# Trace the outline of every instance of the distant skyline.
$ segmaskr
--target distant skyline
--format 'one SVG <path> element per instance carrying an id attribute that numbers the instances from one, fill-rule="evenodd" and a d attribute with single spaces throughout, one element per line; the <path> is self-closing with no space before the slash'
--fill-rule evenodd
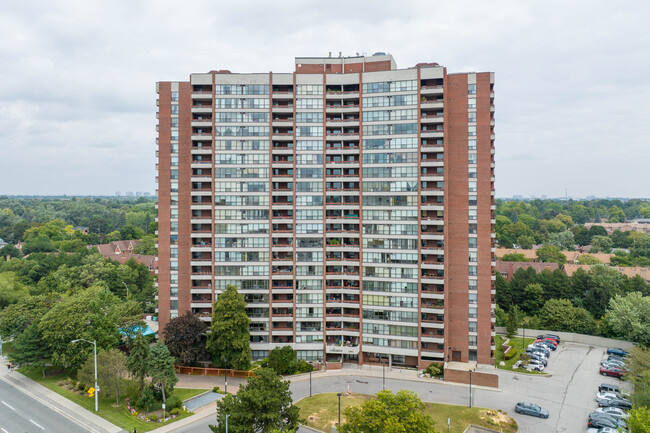
<path id="1" fill-rule="evenodd" d="M 234 73 L 257 71 L 292 72 L 294 57 L 390 52 L 401 69 L 423 61 L 438 62 L 450 71 L 493 71 L 496 75 L 496 197 L 531 196 L 563 197 L 567 187 L 569 196 L 649 197 L 650 125 L 648 113 L 650 57 L 647 53 L 650 37 L 645 18 L 650 15 L 650 5 L 644 2 L 579 1 L 516 2 L 506 1 L 329 1 L 286 0 L 280 3 L 244 0 L 233 2 L 197 1 L 81 2 L 70 0 L 5 2 L 0 20 L 0 194 L 61 195 L 114 195 L 116 191 L 155 191 L 155 82 L 187 79 L 190 73 L 226 68 Z"/>

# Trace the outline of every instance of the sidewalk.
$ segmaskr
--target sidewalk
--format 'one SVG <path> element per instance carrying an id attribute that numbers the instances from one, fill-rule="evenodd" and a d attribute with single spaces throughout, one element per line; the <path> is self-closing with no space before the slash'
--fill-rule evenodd
<path id="1" fill-rule="evenodd" d="M 197 375 L 177 374 L 178 382 L 175 386 L 177 388 L 204 389 L 210 390 L 216 386 L 218 386 L 223 392 L 224 388 L 224 376 L 209 376 Z M 232 393 L 236 393 L 241 385 L 246 384 L 246 379 L 235 377 L 228 377 L 228 391 Z"/>
<path id="2" fill-rule="evenodd" d="M 13 371 L 9 372 L 6 366 L 4 359 L 0 368 L 0 379 L 22 392 L 81 426 L 90 432 L 99 433 L 119 433 L 125 431 L 106 420 L 96 415 L 75 403 L 41 385 L 25 376 L 17 372 Z"/>

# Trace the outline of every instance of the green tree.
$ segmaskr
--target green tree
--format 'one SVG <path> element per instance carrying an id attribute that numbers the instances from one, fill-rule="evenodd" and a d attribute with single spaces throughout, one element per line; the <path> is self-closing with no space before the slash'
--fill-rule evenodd
<path id="1" fill-rule="evenodd" d="M 520 313 L 519 308 L 515 305 L 511 305 L 508 311 L 506 318 L 506 337 L 511 338 L 517 334 L 520 323 L 519 317 Z"/>
<path id="2" fill-rule="evenodd" d="M 588 254 L 580 254 L 576 260 L 576 264 L 585 265 L 592 265 L 602 263 L 601 261 L 592 255 Z"/>
<path id="3" fill-rule="evenodd" d="M 153 384 L 160 387 L 163 392 L 163 402 L 165 399 L 165 395 L 171 395 L 173 391 L 173 388 L 178 381 L 174 367 L 174 359 L 163 342 L 159 340 L 150 350 L 149 367 L 149 372 Z"/>
<path id="4" fill-rule="evenodd" d="M 517 238 L 516 243 L 520 248 L 527 249 L 531 249 L 535 243 L 535 238 L 532 236 L 522 235 Z"/>
<path id="5" fill-rule="evenodd" d="M 510 254 L 504 254 L 501 258 L 502 261 L 517 262 L 528 262 L 528 260 L 524 254 L 522 253 L 512 253 Z"/>
<path id="6" fill-rule="evenodd" d="M 157 239 L 156 235 L 145 235 L 134 249 L 134 253 L 146 255 L 157 255 L 158 251 L 156 247 Z"/>
<path id="7" fill-rule="evenodd" d="M 150 369 L 150 365 L 149 361 L 150 357 L 150 348 L 146 338 L 142 333 L 138 333 L 135 338 L 130 349 L 127 361 L 127 368 L 130 372 L 138 381 L 140 385 L 140 391 L 144 390 L 145 382 L 145 378 L 149 375 Z"/>
<path id="8" fill-rule="evenodd" d="M 626 221 L 626 217 L 624 211 L 619 207 L 615 205 L 609 209 L 609 215 L 608 222 L 613 223 L 622 223 Z"/>
<path id="9" fill-rule="evenodd" d="M 104 289 L 97 287 L 91 287 L 76 294 L 65 297 L 59 302 L 55 303 L 51 309 L 44 315 L 39 324 L 39 328 L 44 340 L 52 349 L 52 362 L 55 366 L 77 370 L 90 355 L 92 351 L 91 345 L 83 344 L 69 344 L 75 339 L 97 340 L 98 349 L 108 349 L 116 346 L 120 338 L 121 313 L 118 307 L 120 302 L 114 295 Z"/>
<path id="10" fill-rule="evenodd" d="M 544 291 L 542 285 L 538 283 L 532 283 L 527 286 L 524 290 L 524 302 L 522 306 L 523 310 L 531 315 L 535 315 L 538 313 L 544 302 Z"/>
<path id="11" fill-rule="evenodd" d="M 608 323 L 614 334 L 619 338 L 626 340 L 635 342 L 646 346 L 650 345 L 650 297 L 644 297 L 640 292 L 634 292 L 624 296 L 618 295 L 611 299 L 609 303 L 608 316 Z"/>
<path id="12" fill-rule="evenodd" d="M 270 433 L 276 429 L 294 431 L 298 428 L 299 410 L 292 403 L 292 397 L 288 381 L 283 381 L 272 369 L 264 368 L 256 371 L 257 375 L 249 379 L 248 383 L 239 389 L 236 395 L 228 394 L 221 400 L 217 402 L 217 425 L 210 425 L 210 429 L 216 433 L 225 433 L 226 414 L 228 414 L 229 433 Z"/>
<path id="13" fill-rule="evenodd" d="M 595 253 L 601 252 L 606 253 L 610 253 L 613 246 L 613 241 L 607 236 L 597 236 L 592 236 L 591 243 L 591 247 L 590 252 Z"/>
<path id="14" fill-rule="evenodd" d="M 97 355 L 97 381 L 100 388 L 105 396 L 109 397 L 114 394 L 116 398 L 116 404 L 120 404 L 120 394 L 125 392 L 126 388 L 126 379 L 128 370 L 126 366 L 127 358 L 123 352 L 113 347 L 112 349 L 100 351 Z M 94 356 L 88 358 L 79 371 L 77 376 L 80 381 L 88 385 L 94 383 Z"/>
<path id="15" fill-rule="evenodd" d="M 11 360 L 22 365 L 27 365 L 42 369 L 43 378 L 45 375 L 45 365 L 50 362 L 51 351 L 43 339 L 37 323 L 32 323 L 24 332 L 18 335 L 15 340 L 13 346 L 13 350 L 10 354 Z"/>
<path id="16" fill-rule="evenodd" d="M 627 423 L 631 433 L 650 433 L 650 409 L 647 407 L 635 407 L 628 412 Z"/>
<path id="17" fill-rule="evenodd" d="M 498 272 L 496 272 L 495 288 L 496 294 L 496 303 L 503 308 L 506 309 L 513 303 L 513 299 L 510 284 L 505 277 L 504 277 Z"/>
<path id="18" fill-rule="evenodd" d="M 224 291 L 219 295 L 214 305 L 211 328 L 211 332 L 208 336 L 207 343 L 207 349 L 212 354 L 214 365 L 223 366 L 226 358 L 229 367 L 240 370 L 248 370 L 251 362 L 250 335 L 249 328 L 250 320 L 246 313 L 246 303 L 243 296 L 239 294 L 236 287 L 229 284 Z"/>
<path id="19" fill-rule="evenodd" d="M 625 380 L 634 384 L 633 402 L 636 407 L 642 407 L 640 406 L 650 407 L 650 349 L 636 346 L 632 348 L 628 354 L 627 359 L 627 366 L 628 374 L 625 375 Z"/>
<path id="20" fill-rule="evenodd" d="M 340 429 L 341 433 L 436 433 L 433 421 L 430 416 L 425 413 L 425 406 L 413 391 L 402 390 L 394 394 L 389 390 L 384 390 L 377 393 L 377 397 L 364 402 L 358 407 L 349 407 L 344 410 L 345 420 Z"/>
<path id="21" fill-rule="evenodd" d="M 13 245 L 12 244 L 8 244 L 1 248 L 0 249 L 0 260 L 2 260 L 8 257 L 13 258 L 18 258 L 22 256 L 20 250 Z"/>
<path id="22" fill-rule="evenodd" d="M 281 375 L 294 374 L 297 368 L 297 353 L 294 349 L 287 345 L 288 346 L 280 346 L 276 347 L 269 352 L 268 361 L 268 367 L 273 369 L 277 374 Z"/>
<path id="23" fill-rule="evenodd" d="M 4 308 L 8 305 L 18 303 L 23 297 L 29 296 L 29 292 L 27 287 L 19 281 L 19 279 L 14 272 L 4 272 L 0 274 L 0 309 Z"/>
<path id="24" fill-rule="evenodd" d="M 536 250 L 536 254 L 540 261 L 548 263 L 556 262 L 559 266 L 563 266 L 567 262 L 566 256 L 562 253 L 560 248 L 556 246 L 550 245 L 545 245 Z"/>
<path id="25" fill-rule="evenodd" d="M 553 245 L 558 247 L 563 250 L 575 250 L 575 242 L 573 232 L 569 230 L 565 230 L 560 232 L 550 234 L 548 239 L 547 245 Z"/>
<path id="26" fill-rule="evenodd" d="M 23 254 L 29 254 L 39 252 L 52 252 L 56 250 L 55 246 L 51 239 L 45 235 L 40 235 L 33 239 L 26 241 L 22 248 Z"/>
<path id="27" fill-rule="evenodd" d="M 576 332 L 582 332 L 594 321 L 587 311 L 582 308 L 574 307 L 570 301 L 566 299 L 551 299 L 545 303 L 539 315 L 540 325 L 544 329 L 555 331 Z"/>
<path id="28" fill-rule="evenodd" d="M 163 336 L 165 343 L 171 354 L 181 365 L 188 366 L 194 365 L 197 361 L 207 359 L 208 355 L 206 349 L 205 334 L 208 326 L 195 315 L 189 311 L 184 315 L 178 316 L 167 323 L 163 331 Z"/>

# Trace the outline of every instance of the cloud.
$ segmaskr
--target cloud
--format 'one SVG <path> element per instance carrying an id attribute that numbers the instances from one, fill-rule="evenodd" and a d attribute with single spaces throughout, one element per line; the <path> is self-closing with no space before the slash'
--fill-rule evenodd
<path id="1" fill-rule="evenodd" d="M 475 70 L 496 72 L 496 195 L 562 193 L 568 184 L 570 195 L 644 196 L 650 180 L 647 114 L 650 33 L 645 22 L 650 6 L 644 3 L 614 3 L 602 0 L 516 2 L 503 0 L 438 2 L 410 0 L 311 1 L 289 0 L 278 2 L 243 0 L 234 2 L 201 0 L 180 3 L 169 0 L 116 1 L 112 2 L 64 0 L 9 0 L 0 16 L 0 182 L 3 193 L 111 194 L 117 191 L 155 190 L 155 81 L 186 80 L 190 73 L 226 68 L 234 72 L 293 71 L 293 57 L 365 53 L 391 52 L 402 69 L 426 61 L 436 61 L 452 72 Z"/>

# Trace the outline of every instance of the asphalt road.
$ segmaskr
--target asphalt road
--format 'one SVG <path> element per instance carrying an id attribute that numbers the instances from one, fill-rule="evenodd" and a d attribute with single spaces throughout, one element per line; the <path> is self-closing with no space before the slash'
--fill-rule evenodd
<path id="1" fill-rule="evenodd" d="M 585 433 L 588 414 L 596 408 L 595 395 L 599 384 L 603 382 L 618 384 L 623 389 L 629 390 L 629 384 L 614 378 L 601 377 L 598 372 L 599 364 L 604 352 L 603 348 L 563 342 L 558 349 L 551 354 L 546 371 L 549 375 L 527 375 L 496 370 L 500 377 L 499 385 L 501 390 L 473 389 L 473 406 L 503 410 L 516 419 L 522 433 Z M 469 387 L 465 385 L 455 385 L 387 379 L 386 388 L 395 391 L 402 389 L 408 389 L 417 393 L 423 401 L 463 405 L 467 405 L 469 398 Z M 347 392 L 348 384 L 351 392 L 373 394 L 382 389 L 382 378 L 360 376 L 351 370 L 349 376 L 330 376 L 313 381 L 313 394 L 324 393 Z M 514 404 L 519 401 L 532 401 L 550 411 L 550 419 L 541 419 L 514 413 Z M 181 433 L 203 433 L 210 432 L 208 425 L 217 421 L 213 415 L 174 431 Z M 292 382 L 291 390 L 296 401 L 309 396 L 309 380 Z"/>
<path id="2" fill-rule="evenodd" d="M 88 431 L 69 419 L 0 379 L 0 431 L 3 433 L 38 433 L 49 432 L 72 433 L 83 433 Z"/>

